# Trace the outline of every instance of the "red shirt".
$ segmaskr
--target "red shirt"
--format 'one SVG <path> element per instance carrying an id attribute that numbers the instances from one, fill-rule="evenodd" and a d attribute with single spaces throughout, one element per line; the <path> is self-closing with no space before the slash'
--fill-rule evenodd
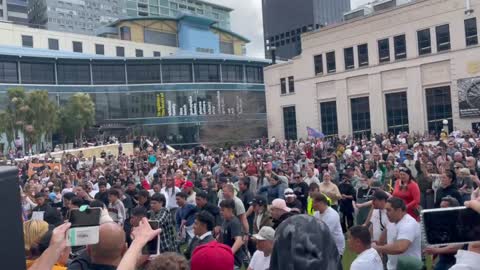
<path id="1" fill-rule="evenodd" d="M 175 186 L 181 189 L 182 188 L 186 181 L 183 179 L 179 178 L 175 178 Z"/>
<path id="2" fill-rule="evenodd" d="M 401 180 L 397 180 L 395 183 L 395 187 L 392 196 L 402 199 L 405 203 L 407 207 L 407 213 L 409 214 L 419 222 L 419 217 L 417 209 L 420 203 L 420 192 L 418 184 L 412 180 L 407 184 L 407 188 L 405 190 L 401 190 L 400 186 Z"/>
<path id="3" fill-rule="evenodd" d="M 257 173 L 257 166 L 256 168 L 255 164 L 248 164 L 245 171 L 246 171 L 247 175 L 252 176 L 252 175 L 256 175 Z"/>

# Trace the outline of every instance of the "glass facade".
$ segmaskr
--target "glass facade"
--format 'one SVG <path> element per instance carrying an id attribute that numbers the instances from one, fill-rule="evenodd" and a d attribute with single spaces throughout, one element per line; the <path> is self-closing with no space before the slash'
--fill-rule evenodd
<path id="1" fill-rule="evenodd" d="M 322 132 L 323 132 L 325 136 L 333 136 L 338 134 L 337 112 L 336 107 L 336 101 L 332 101 L 328 102 L 324 102 L 320 103 L 321 121 Z"/>
<path id="2" fill-rule="evenodd" d="M 401 132 L 408 132 L 409 130 L 408 112 L 407 97 L 407 92 L 400 92 L 398 93 L 385 94 L 386 103 L 387 123 L 388 131 L 394 134 L 398 134 Z"/>
<path id="3" fill-rule="evenodd" d="M 430 88 L 426 89 L 427 116 L 428 126 L 428 131 L 433 132 L 440 133 L 443 127 L 443 120 L 448 120 L 449 131 L 453 130 L 452 116 L 451 95 L 450 90 L 450 86 L 444 86 L 442 87 Z"/>
<path id="4" fill-rule="evenodd" d="M 297 139 L 297 135 L 296 114 L 296 110 L 295 106 L 292 106 L 288 107 L 284 107 L 283 110 L 284 133 L 284 136 L 286 140 L 295 140 Z"/>
<path id="5" fill-rule="evenodd" d="M 263 83 L 263 77 L 258 74 L 266 63 L 222 60 L 215 63 L 215 60 L 188 60 L 130 59 L 126 60 L 98 59 L 60 59 L 38 58 L 32 59 L 0 55 L 0 108 L 4 108 L 7 101 L 3 98 L 8 89 L 21 86 L 28 91 L 38 89 L 37 84 L 42 84 L 41 89 L 48 91 L 51 99 L 62 105 L 67 103 L 69 98 L 75 93 L 80 92 L 88 93 L 95 103 L 96 117 L 96 125 L 102 130 L 115 136 L 134 135 L 147 135 L 156 136 L 161 140 L 174 145 L 180 145 L 202 143 L 215 143 L 255 140 L 267 135 L 265 89 Z M 20 62 L 20 73 L 16 70 Z M 118 128 L 109 129 L 112 125 Z M 248 81 L 260 83 L 246 83 Z"/>
<path id="6" fill-rule="evenodd" d="M 363 135 L 370 136 L 371 130 L 370 116 L 369 99 L 368 97 L 362 97 L 358 98 L 351 98 L 351 109 L 352 127 L 354 135 L 358 137 Z"/>

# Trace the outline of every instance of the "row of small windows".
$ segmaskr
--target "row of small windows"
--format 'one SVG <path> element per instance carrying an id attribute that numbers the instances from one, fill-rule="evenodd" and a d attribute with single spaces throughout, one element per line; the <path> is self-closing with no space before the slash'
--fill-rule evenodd
<path id="1" fill-rule="evenodd" d="M 437 52 L 447 51 L 451 49 L 450 32 L 449 23 L 435 27 L 435 37 Z M 419 55 L 426 55 L 432 53 L 431 28 L 417 30 L 417 43 Z M 464 21 L 465 37 L 466 46 L 478 45 L 477 18 L 469 18 Z M 393 52 L 394 60 L 401 60 L 407 58 L 406 36 L 404 34 L 393 37 Z M 390 38 L 377 40 L 378 55 L 379 63 L 387 63 L 391 61 L 390 50 Z M 356 46 L 357 50 L 358 67 L 369 66 L 369 57 L 368 44 L 361 44 Z M 355 69 L 354 47 L 350 47 L 343 50 L 344 64 L 346 70 Z M 332 73 L 336 72 L 336 68 L 335 51 L 325 53 L 327 73 Z M 316 74 L 324 74 L 324 55 L 314 55 L 314 69 Z"/>
<path id="2" fill-rule="evenodd" d="M 22 47 L 34 48 L 33 37 L 28 35 L 22 35 Z M 53 50 L 60 50 L 59 43 L 59 39 L 49 38 L 48 41 L 48 49 Z M 83 53 L 83 43 L 80 41 L 72 41 L 72 48 L 73 52 Z M 95 54 L 100 55 L 105 55 L 105 48 L 103 44 L 95 44 Z M 125 57 L 125 48 L 121 46 L 116 46 L 116 56 L 121 57 Z M 143 50 L 139 49 L 135 49 L 135 57 L 144 57 Z M 157 51 L 153 51 L 153 57 L 160 57 L 162 52 Z"/>
<path id="3" fill-rule="evenodd" d="M 447 119 L 449 122 L 449 129 L 453 129 L 451 95 L 449 86 L 438 87 L 425 89 L 425 93 L 427 110 L 427 124 L 429 133 L 433 131 L 438 132 L 443 128 L 443 120 Z M 406 92 L 398 92 L 385 94 L 385 103 L 387 126 L 388 132 L 395 134 L 402 132 L 409 132 L 408 105 Z M 368 136 L 371 134 L 370 109 L 369 97 L 360 97 L 350 99 L 350 115 L 353 134 L 357 137 Z M 338 135 L 337 106 L 336 101 L 326 101 L 320 103 L 320 109 L 321 131 L 327 136 L 333 136 Z M 295 106 L 283 107 L 284 133 L 286 139 L 296 139 L 297 135 L 296 111 Z"/>
<path id="4" fill-rule="evenodd" d="M 301 35 L 303 33 L 314 30 L 313 29 L 313 24 L 309 24 L 311 25 L 301 27 L 296 29 L 272 36 L 266 39 L 266 44 L 270 46 L 274 46 L 278 47 L 283 46 L 286 44 L 293 43 L 300 41 Z M 314 28 L 318 29 L 322 26 L 320 24 L 316 24 Z"/>
<path id="5" fill-rule="evenodd" d="M 90 63 L 75 63 L 58 61 L 56 65 L 53 61 L 49 62 L 24 61 L 20 62 L 20 70 L 18 70 L 17 62 L 13 61 L 0 61 L 0 83 L 44 84 L 55 84 L 55 68 L 57 73 L 57 83 L 60 84 L 103 84 L 125 84 L 128 78 L 128 83 L 132 84 L 151 83 L 175 83 L 206 82 L 255 83 L 263 83 L 263 67 L 257 66 L 246 66 L 230 64 L 192 64 L 187 63 L 181 64 L 133 63 L 122 64 L 110 63 L 93 63 L 90 70 Z"/>

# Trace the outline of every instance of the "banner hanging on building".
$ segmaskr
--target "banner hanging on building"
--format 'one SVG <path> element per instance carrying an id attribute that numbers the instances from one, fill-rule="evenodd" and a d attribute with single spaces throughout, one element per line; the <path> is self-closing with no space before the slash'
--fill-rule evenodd
<path id="1" fill-rule="evenodd" d="M 480 116 L 480 77 L 474 77 L 476 78 L 461 79 L 457 81 L 459 102 L 459 107 L 460 117 L 476 117 Z"/>

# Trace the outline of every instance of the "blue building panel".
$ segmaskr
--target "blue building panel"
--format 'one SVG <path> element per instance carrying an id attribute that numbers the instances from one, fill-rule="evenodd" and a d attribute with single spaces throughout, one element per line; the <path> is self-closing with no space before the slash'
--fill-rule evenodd
<path id="1" fill-rule="evenodd" d="M 214 54 L 218 54 L 220 51 L 220 47 L 219 36 L 215 34 L 210 30 L 208 25 L 195 24 L 195 23 L 188 21 L 183 20 L 179 22 L 178 39 L 179 37 L 179 47 L 183 50 L 191 51 L 196 52 L 204 52 Z"/>

